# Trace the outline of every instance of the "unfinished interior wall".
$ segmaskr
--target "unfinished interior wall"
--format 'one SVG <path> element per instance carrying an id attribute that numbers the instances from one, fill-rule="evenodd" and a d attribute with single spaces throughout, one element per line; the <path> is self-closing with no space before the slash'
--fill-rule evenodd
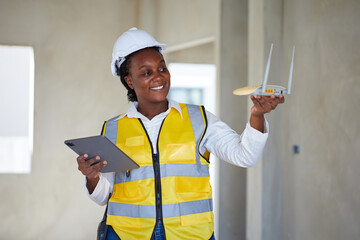
<path id="1" fill-rule="evenodd" d="M 149 7 L 151 1 L 141 1 L 141 12 L 145 14 L 139 23 L 142 27 L 152 29 L 154 36 L 168 44 L 168 49 L 164 52 L 167 62 L 205 63 L 215 64 L 215 45 L 218 17 L 218 4 L 219 0 L 204 0 L 196 1 L 186 0 L 181 2 L 174 0 L 157 0 L 155 7 Z M 145 11 L 145 9 L 152 9 L 152 11 Z M 151 17 L 145 17 L 150 13 Z M 151 27 L 149 23 L 152 23 Z"/>
<path id="2" fill-rule="evenodd" d="M 119 34 L 135 24 L 136 2 L 131 0 L 115 1 L 117 0 L 99 1 L 48 1 L 44 0 L 24 1 L 0 0 L 0 44 L 33 46 L 35 55 L 35 94 L 34 151 L 31 174 L 22 175 L 0 174 L 0 191 L 1 195 L 0 216 L 0 239 L 95 239 L 97 225 L 103 215 L 104 207 L 99 207 L 86 196 L 83 184 L 84 178 L 77 169 L 76 155 L 63 144 L 65 139 L 99 134 L 104 120 L 124 111 L 128 105 L 124 89 L 119 81 L 111 75 L 110 69 L 111 55 L 113 44 Z"/>
<path id="3" fill-rule="evenodd" d="M 285 1 L 284 10 L 284 46 L 288 46 L 294 42 L 297 47 L 297 69 L 294 82 L 294 92 L 290 103 L 283 109 L 287 113 L 284 121 L 286 132 L 283 144 L 284 148 L 282 163 L 284 167 L 283 174 L 283 196 L 284 200 L 282 221 L 283 225 L 282 234 L 283 239 L 291 238 L 296 239 L 359 239 L 360 233 L 359 225 L 360 219 L 360 177 L 358 173 L 360 169 L 360 127 L 358 119 L 360 118 L 360 83 L 359 79 L 360 73 L 360 2 L 355 0 L 347 1 L 332 0 L 328 1 L 311 1 Z M 292 145 L 300 145 L 300 154 L 292 154 Z"/>
<path id="4" fill-rule="evenodd" d="M 250 41 L 260 38 L 262 42 L 262 60 L 260 64 L 263 73 L 269 43 L 274 41 L 277 52 L 273 57 L 272 66 L 269 81 L 286 84 L 292 45 L 296 45 L 293 91 L 286 99 L 286 103 L 267 117 L 271 125 L 269 141 L 264 152 L 261 169 L 251 169 L 254 178 L 247 181 L 261 182 L 261 193 L 249 198 L 248 209 L 254 207 L 253 203 L 260 201 L 261 236 L 256 235 L 254 224 L 248 230 L 248 239 L 358 239 L 360 235 L 358 224 L 360 220 L 360 189 L 359 184 L 360 178 L 357 173 L 360 169 L 359 154 L 360 141 L 358 120 L 359 116 L 360 84 L 358 77 L 360 72 L 359 58 L 360 54 L 360 14 L 360 3 L 356 1 L 312 1 L 272 0 L 270 1 L 257 1 L 259 5 L 253 5 L 261 15 L 262 21 L 259 25 L 260 29 L 249 29 Z M 258 49 L 254 45 L 249 49 L 250 57 L 256 56 Z M 293 146 L 299 146 L 300 151 L 297 155 L 293 150 Z M 254 15 L 249 21 L 257 21 L 258 16 Z"/>
<path id="5" fill-rule="evenodd" d="M 232 94 L 233 90 L 242 86 L 246 86 L 247 82 L 248 40 L 247 42 L 248 20 L 248 1 L 243 1 L 232 0 L 230 1 L 221 1 L 220 10 L 219 47 L 218 70 L 219 112 L 222 120 L 240 134 L 243 130 L 248 119 L 247 97 L 240 97 Z M 246 223 L 246 169 L 234 166 L 223 161 L 219 161 L 219 239 L 245 239 Z"/>

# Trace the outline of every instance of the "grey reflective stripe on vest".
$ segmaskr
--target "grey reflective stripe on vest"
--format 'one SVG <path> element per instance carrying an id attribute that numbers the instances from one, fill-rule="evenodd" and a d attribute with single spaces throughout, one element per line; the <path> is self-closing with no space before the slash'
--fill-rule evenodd
<path id="1" fill-rule="evenodd" d="M 164 218 L 172 217 L 176 217 L 200 213 L 209 212 L 213 211 L 212 199 L 203 199 L 205 200 L 190 201 L 176 204 L 172 204 L 162 205 L 163 213 Z M 156 218 L 156 211 L 155 206 L 151 205 L 143 205 L 127 204 L 121 203 L 109 202 L 108 211 L 109 215 L 121 216 L 139 218 Z"/>
<path id="2" fill-rule="evenodd" d="M 116 145 L 117 134 L 118 130 L 118 121 L 114 121 L 118 116 L 107 121 L 104 135 L 113 143 Z"/>
<path id="3" fill-rule="evenodd" d="M 109 215 L 120 216 L 130 217 L 139 218 L 156 218 L 156 210 L 155 205 L 141 205 L 127 204 L 123 203 L 109 202 L 108 205 L 108 210 L 107 214 Z"/>
<path id="4" fill-rule="evenodd" d="M 188 113 L 190 118 L 191 123 L 195 138 L 196 146 L 196 148 L 198 151 L 201 138 L 205 130 L 205 126 L 203 117 L 201 111 L 200 106 L 196 105 L 187 104 Z M 202 164 L 200 162 L 200 158 L 199 153 L 197 150 L 196 157 L 196 161 L 198 164 Z"/>
<path id="5" fill-rule="evenodd" d="M 174 176 L 187 177 L 209 177 L 209 169 L 208 165 L 183 164 L 161 164 L 160 167 L 161 177 L 170 177 Z M 119 183 L 135 181 L 144 179 L 149 178 L 154 178 L 154 173 L 153 166 L 145 166 L 137 169 L 131 170 L 130 175 L 127 177 L 125 172 L 117 173 L 115 179 L 115 184 Z"/>

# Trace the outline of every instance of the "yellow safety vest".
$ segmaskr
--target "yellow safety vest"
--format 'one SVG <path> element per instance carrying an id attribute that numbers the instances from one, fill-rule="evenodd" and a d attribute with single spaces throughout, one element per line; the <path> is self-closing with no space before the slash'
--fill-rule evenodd
<path id="1" fill-rule="evenodd" d="M 119 119 L 116 117 L 105 122 L 103 133 L 130 157 L 139 164 L 141 168 L 125 172 L 116 172 L 113 193 L 108 205 L 107 224 L 111 225 L 120 238 L 124 240 L 133 239 L 152 239 L 157 222 L 161 221 L 166 239 L 171 240 L 182 239 L 210 239 L 214 231 L 213 220 L 212 192 L 209 180 L 209 153 L 200 154 L 199 146 L 207 126 L 206 114 L 203 106 L 180 104 L 182 112 L 182 118 L 178 111 L 172 108 L 162 123 L 158 137 L 157 148 L 155 155 L 149 137 L 140 119 L 124 117 Z"/>

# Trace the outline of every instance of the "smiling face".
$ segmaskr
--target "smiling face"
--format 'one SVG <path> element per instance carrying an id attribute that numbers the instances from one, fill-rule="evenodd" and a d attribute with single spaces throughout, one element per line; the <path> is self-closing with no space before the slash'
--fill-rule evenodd
<path id="1" fill-rule="evenodd" d="M 166 98 L 169 91 L 170 85 L 170 74 L 167 68 L 164 60 L 162 55 L 155 49 L 151 48 L 147 48 L 134 53 L 131 57 L 129 68 L 129 75 L 124 78 L 129 87 L 135 91 L 139 105 L 139 107 L 141 106 L 157 104 L 167 104 Z"/>

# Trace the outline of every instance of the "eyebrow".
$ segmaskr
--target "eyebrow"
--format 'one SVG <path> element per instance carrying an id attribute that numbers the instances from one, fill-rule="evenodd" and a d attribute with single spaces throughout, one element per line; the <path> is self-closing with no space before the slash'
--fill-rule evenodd
<path id="1" fill-rule="evenodd" d="M 143 68 L 151 66 L 149 65 L 143 65 L 139 67 L 138 70 L 142 69 Z M 160 64 L 161 63 L 165 63 L 165 60 L 163 59 L 158 63 Z"/>

